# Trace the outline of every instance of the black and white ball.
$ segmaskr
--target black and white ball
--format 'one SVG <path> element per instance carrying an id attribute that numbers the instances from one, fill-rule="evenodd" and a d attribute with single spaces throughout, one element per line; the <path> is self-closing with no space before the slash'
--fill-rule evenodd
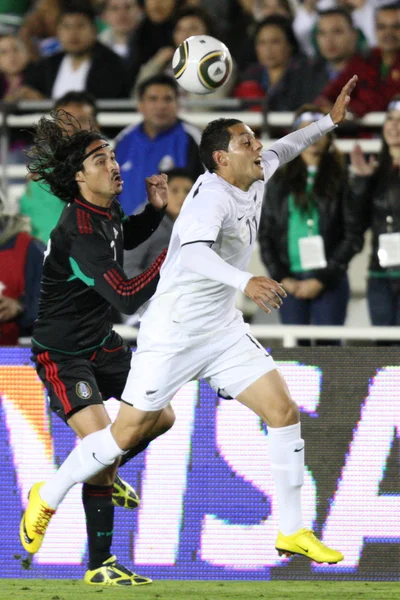
<path id="1" fill-rule="evenodd" d="M 225 85 L 229 78 L 232 72 L 232 59 L 228 48 L 221 42 L 213 37 L 205 35 L 198 35 L 187 38 L 175 51 L 172 62 L 172 66 L 175 78 L 181 87 L 187 91 L 198 94 L 210 94 Z"/>

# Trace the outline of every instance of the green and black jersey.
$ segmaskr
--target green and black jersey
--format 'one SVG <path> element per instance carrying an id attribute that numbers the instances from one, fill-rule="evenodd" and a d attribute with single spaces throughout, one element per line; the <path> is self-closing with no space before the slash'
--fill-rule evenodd
<path id="1" fill-rule="evenodd" d="M 98 207 L 80 198 L 66 206 L 55 229 L 52 231 L 45 257 L 38 317 L 34 328 L 33 339 L 34 350 L 53 349 L 66 354 L 78 354 L 101 346 L 111 331 L 111 306 L 126 314 L 132 314 L 154 294 L 159 278 L 159 274 L 166 252 L 165 250 L 145 272 L 131 279 L 127 278 L 123 270 L 123 250 L 133 249 L 147 239 L 157 228 L 165 211 L 157 211 L 149 204 L 141 214 L 125 217 L 118 201 L 114 200 L 108 209 Z"/>

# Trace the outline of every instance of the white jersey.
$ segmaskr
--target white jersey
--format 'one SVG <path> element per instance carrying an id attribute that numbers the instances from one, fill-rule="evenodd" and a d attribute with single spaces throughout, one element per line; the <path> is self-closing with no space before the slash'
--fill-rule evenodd
<path id="1" fill-rule="evenodd" d="M 256 238 L 259 224 L 263 197 L 266 183 L 280 165 L 294 157 L 305 147 L 334 127 L 329 116 L 316 123 L 284 138 L 262 153 L 264 180 L 255 181 L 246 193 L 230 184 L 214 173 L 206 172 L 198 178 L 191 190 L 174 225 L 166 259 L 162 268 L 156 293 L 148 303 L 141 320 L 146 329 L 158 331 L 178 327 L 189 332 L 200 332 L 215 331 L 236 324 L 243 324 L 242 313 L 235 308 L 237 288 L 200 275 L 180 264 L 180 247 L 205 241 L 216 254 L 232 267 L 245 272 L 249 263 Z"/>

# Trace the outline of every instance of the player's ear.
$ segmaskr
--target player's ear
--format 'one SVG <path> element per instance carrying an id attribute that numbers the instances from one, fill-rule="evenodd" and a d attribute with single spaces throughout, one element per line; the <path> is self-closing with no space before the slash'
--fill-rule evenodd
<path id="1" fill-rule="evenodd" d="M 84 181 L 83 176 L 83 172 L 81 171 L 77 171 L 75 175 L 75 181 L 78 183 L 83 183 Z"/>
<path id="2" fill-rule="evenodd" d="M 222 150 L 218 150 L 213 153 L 213 156 L 214 160 L 219 167 L 221 166 L 224 167 L 228 165 L 228 160 L 227 153 Z"/>

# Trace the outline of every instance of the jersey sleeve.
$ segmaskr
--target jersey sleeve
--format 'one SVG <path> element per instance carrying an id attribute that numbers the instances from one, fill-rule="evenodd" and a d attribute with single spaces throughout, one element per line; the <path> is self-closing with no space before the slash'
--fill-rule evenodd
<path id="1" fill-rule="evenodd" d="M 121 219 L 123 228 L 124 240 L 124 250 L 132 250 L 148 239 L 156 230 L 164 217 L 165 209 L 160 210 L 156 210 L 151 204 L 147 204 L 144 210 L 140 213 L 136 215 L 126 216 L 121 207 Z"/>
<path id="2" fill-rule="evenodd" d="M 262 152 L 262 161 L 264 172 L 264 179 L 266 183 L 279 167 L 293 159 L 309 146 L 328 133 L 336 127 L 329 114 L 326 116 L 311 124 L 287 135 L 277 141 L 267 150 Z"/>
<path id="3" fill-rule="evenodd" d="M 200 242 L 212 244 L 216 241 L 220 230 L 223 224 L 228 225 L 232 221 L 233 211 L 232 202 L 229 197 L 223 194 L 213 194 L 211 190 L 207 191 L 201 191 L 201 183 L 197 191 L 196 190 L 179 216 L 176 224 L 181 246 Z"/>
<path id="4" fill-rule="evenodd" d="M 166 255 L 166 249 L 161 253 L 148 269 L 136 277 L 129 279 L 113 257 L 113 251 L 105 239 L 95 235 L 80 235 L 75 240 L 72 245 L 69 259 L 73 275 L 95 290 L 119 311 L 128 314 L 132 314 L 154 294 L 159 280 L 159 273 Z"/>

